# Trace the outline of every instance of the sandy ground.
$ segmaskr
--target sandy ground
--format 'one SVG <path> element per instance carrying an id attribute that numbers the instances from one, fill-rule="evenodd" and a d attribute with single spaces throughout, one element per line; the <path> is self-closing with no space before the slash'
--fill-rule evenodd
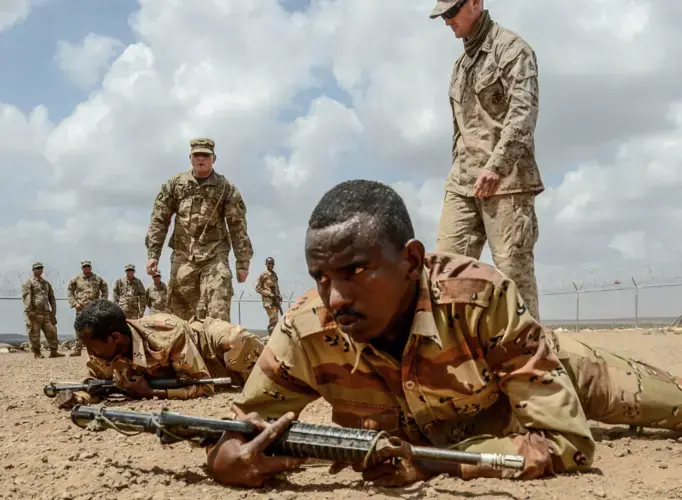
<path id="1" fill-rule="evenodd" d="M 682 437 L 666 431 L 647 431 L 641 436 L 629 435 L 625 427 L 611 427 L 595 424 L 593 430 L 598 443 L 595 467 L 590 473 L 524 482 L 508 480 L 476 480 L 467 482 L 443 476 L 403 489 L 381 489 L 363 483 L 358 473 L 347 470 L 335 476 L 326 474 L 327 467 L 318 465 L 273 479 L 265 488 L 258 490 L 224 488 L 208 478 L 204 469 L 204 452 L 184 442 L 162 447 L 153 435 L 125 437 L 110 430 L 98 434 L 82 430 L 71 423 L 68 411 L 58 410 L 42 392 L 42 386 L 51 381 L 77 381 L 83 377 L 86 357 L 35 360 L 28 353 L 0 354 L 0 498 L 16 500 L 23 499 L 133 499 L 146 500 L 169 499 L 321 499 L 402 498 L 553 499 L 611 498 L 616 499 L 663 499 L 682 498 Z M 631 355 L 682 375 L 682 337 L 656 330 L 625 330 L 564 333 L 623 354 Z M 119 408 L 141 411 L 158 411 L 164 404 L 172 410 L 191 415 L 221 417 L 235 393 L 226 392 L 209 399 L 181 402 L 126 402 L 118 404 Z M 305 411 L 300 419 L 320 423 L 328 422 L 329 412 L 325 403 L 316 403 Z"/>

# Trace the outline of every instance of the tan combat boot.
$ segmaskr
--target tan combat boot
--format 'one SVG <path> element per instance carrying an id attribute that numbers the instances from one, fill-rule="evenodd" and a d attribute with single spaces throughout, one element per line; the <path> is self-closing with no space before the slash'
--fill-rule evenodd
<path id="1" fill-rule="evenodd" d="M 34 358 L 37 359 L 44 359 L 44 356 L 41 354 L 40 350 L 35 350 L 33 351 L 34 355 Z"/>
<path id="2" fill-rule="evenodd" d="M 79 349 L 78 351 L 74 350 L 75 351 L 71 352 L 70 357 L 77 357 L 81 356 L 81 352 Z"/>
<path id="3" fill-rule="evenodd" d="M 51 349 L 51 351 L 49 357 L 50 358 L 56 358 L 65 357 L 65 355 L 58 352 L 59 351 L 55 348 L 56 349 Z"/>

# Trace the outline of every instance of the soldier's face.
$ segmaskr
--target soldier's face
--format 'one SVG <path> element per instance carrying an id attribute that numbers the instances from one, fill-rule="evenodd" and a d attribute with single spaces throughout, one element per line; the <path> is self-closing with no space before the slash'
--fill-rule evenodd
<path id="1" fill-rule="evenodd" d="M 195 175 L 199 177 L 205 177 L 210 174 L 214 164 L 215 160 L 215 156 L 205 153 L 191 153 L 190 158 Z"/>
<path id="2" fill-rule="evenodd" d="M 269 270 L 273 270 L 274 268 L 274 261 L 267 261 L 266 264 L 266 268 Z"/>
<path id="3" fill-rule="evenodd" d="M 134 277 L 136 272 L 129 270 L 125 272 L 128 280 L 132 280 Z"/>
<path id="4" fill-rule="evenodd" d="M 451 28 L 457 38 L 463 38 L 469 36 L 476 21 L 482 9 L 482 5 L 480 0 L 468 0 L 456 5 L 449 11 L 443 14 L 443 18 L 447 26 Z"/>
<path id="5" fill-rule="evenodd" d="M 92 273 L 92 269 L 91 266 L 84 266 L 83 265 L 82 270 L 84 274 L 84 275 L 88 276 Z"/>
<path id="6" fill-rule="evenodd" d="M 79 337 L 89 354 L 89 355 L 103 359 L 107 361 L 111 361 L 124 352 L 121 340 L 123 336 L 119 333 L 115 332 L 105 340 L 92 338 L 92 333 L 91 329 L 87 328 L 78 332 Z"/>
<path id="7" fill-rule="evenodd" d="M 363 216 L 325 229 L 308 231 L 306 239 L 306 257 L 309 273 L 316 282 L 318 292 L 325 306 L 339 326 L 340 330 L 359 342 L 367 342 L 389 331 L 403 312 L 409 309 L 414 290 L 415 279 L 419 279 L 423 253 L 421 259 L 414 254 L 414 246 L 409 246 L 399 251 L 377 239 L 376 225 L 372 217 Z"/>
<path id="8" fill-rule="evenodd" d="M 33 270 L 33 273 L 36 278 L 40 278 L 42 276 L 43 272 L 43 268 L 37 268 Z"/>

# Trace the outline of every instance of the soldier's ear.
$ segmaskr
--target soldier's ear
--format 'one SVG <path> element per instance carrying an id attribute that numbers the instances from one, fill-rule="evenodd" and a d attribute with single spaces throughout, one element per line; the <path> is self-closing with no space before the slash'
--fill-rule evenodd
<path id="1" fill-rule="evenodd" d="M 408 279 L 412 281 L 418 281 L 420 278 L 424 263 L 425 253 L 425 249 L 423 243 L 416 239 L 412 239 L 407 242 L 404 249 L 406 256 L 406 260 L 408 264 Z"/>

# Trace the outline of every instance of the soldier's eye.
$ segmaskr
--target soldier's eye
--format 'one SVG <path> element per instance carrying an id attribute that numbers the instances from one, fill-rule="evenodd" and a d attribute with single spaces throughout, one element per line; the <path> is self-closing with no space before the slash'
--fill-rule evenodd
<path id="1" fill-rule="evenodd" d="M 316 283 L 325 283 L 327 280 L 328 282 L 328 277 L 323 275 L 319 275 L 315 276 Z"/>
<path id="2" fill-rule="evenodd" d="M 365 271 L 365 268 L 361 266 L 356 266 L 353 271 L 353 274 L 357 275 Z"/>

